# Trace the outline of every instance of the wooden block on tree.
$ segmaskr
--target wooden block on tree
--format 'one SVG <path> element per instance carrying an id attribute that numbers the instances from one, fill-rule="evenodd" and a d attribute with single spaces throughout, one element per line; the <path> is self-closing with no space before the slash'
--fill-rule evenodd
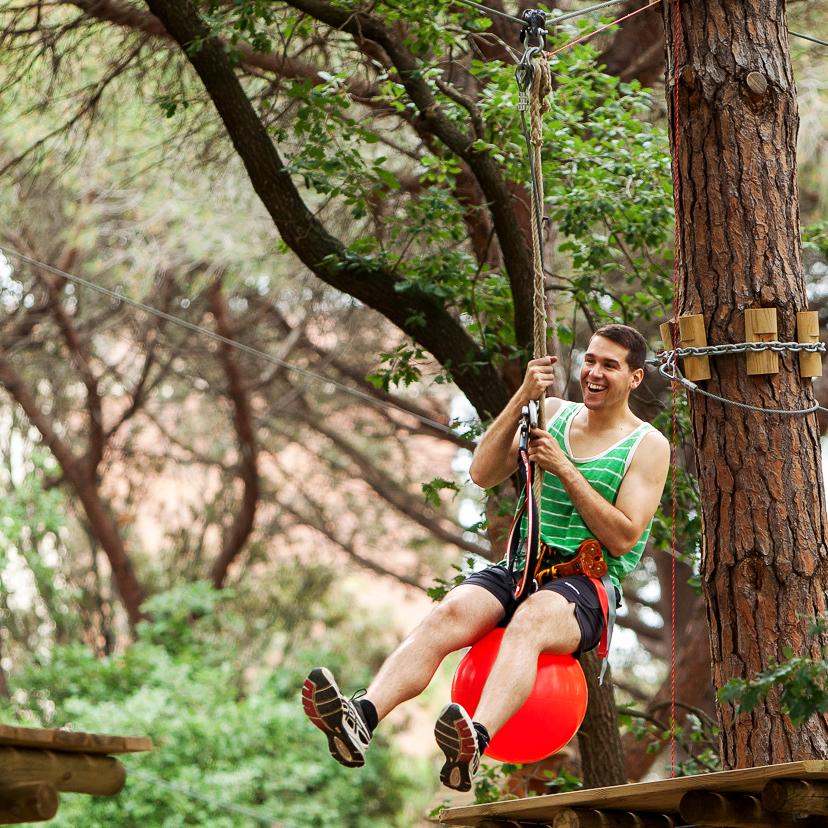
<path id="1" fill-rule="evenodd" d="M 15 785 L 0 787 L 0 825 L 7 825 L 46 821 L 52 819 L 57 813 L 59 802 L 58 794 L 54 786 L 46 782 L 32 782 Z"/>
<path id="2" fill-rule="evenodd" d="M 662 340 L 663 346 L 666 351 L 672 351 L 674 347 L 674 325 L 672 321 L 662 323 L 659 327 L 660 333 Z"/>
<path id="3" fill-rule="evenodd" d="M 802 343 L 819 343 L 819 317 L 816 311 L 797 312 L 797 342 Z M 822 363 L 821 354 L 817 352 L 803 352 L 799 353 L 800 376 L 805 377 L 815 377 L 822 376 Z"/>
<path id="4" fill-rule="evenodd" d="M 825 820 L 821 817 L 810 817 L 795 820 L 793 814 L 775 813 L 765 808 L 760 798 L 756 796 L 737 794 L 721 794 L 710 791 L 695 791 L 685 794 L 681 799 L 679 809 L 682 819 L 689 823 L 706 826 L 726 826 L 726 828 L 793 828 L 797 826 L 801 828 L 825 828 Z"/>
<path id="5" fill-rule="evenodd" d="M 604 811 L 600 810 L 579 808 L 571 808 L 559 812 L 555 817 L 552 828 L 673 828 L 674 823 L 671 817 L 665 815 L 652 813 L 635 813 L 622 811 L 608 810 Z"/>
<path id="6" fill-rule="evenodd" d="M 768 783 L 762 791 L 762 803 L 768 811 L 791 813 L 805 813 L 813 815 L 828 816 L 828 782 L 820 781 L 796 780 L 775 780 Z"/>
<path id="7" fill-rule="evenodd" d="M 746 342 L 769 342 L 777 340 L 777 316 L 775 308 L 759 308 L 745 310 L 745 330 Z M 779 372 L 778 353 L 769 350 L 758 352 L 747 352 L 747 375 L 775 374 Z"/>
<path id="8" fill-rule="evenodd" d="M 124 766 L 115 757 L 2 746 L 0 750 L 0 764 L 2 782 L 8 784 L 46 782 L 54 786 L 57 791 L 102 795 L 113 795 L 119 792 L 125 783 L 126 773 Z"/>
<path id="9" fill-rule="evenodd" d="M 679 316 L 678 323 L 679 330 L 676 347 L 705 347 L 707 343 L 703 314 Z M 698 357 L 688 357 L 681 360 L 680 365 L 681 371 L 685 378 L 693 382 L 710 379 L 711 375 L 709 357 L 705 356 Z M 668 321 L 659 326 L 664 349 L 670 351 L 674 349 L 674 324 Z"/>
<path id="10" fill-rule="evenodd" d="M 707 347 L 707 341 L 703 314 L 681 316 L 678 320 L 679 328 L 679 339 L 681 347 Z M 709 380 L 711 376 L 709 357 L 705 356 L 698 357 L 688 357 L 683 360 L 682 372 L 689 381 Z"/>

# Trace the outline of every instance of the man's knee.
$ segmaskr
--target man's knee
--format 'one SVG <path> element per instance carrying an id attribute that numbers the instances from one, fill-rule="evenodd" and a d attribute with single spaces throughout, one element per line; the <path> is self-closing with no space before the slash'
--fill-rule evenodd
<path id="1" fill-rule="evenodd" d="M 433 608 L 414 631 L 414 636 L 427 636 L 440 639 L 451 649 L 467 646 L 498 623 L 505 613 L 499 601 L 490 593 L 479 587 L 460 586 L 451 591 L 447 597 Z"/>
<path id="2" fill-rule="evenodd" d="M 578 648 L 581 637 L 581 631 L 575 615 L 575 606 L 558 593 L 545 591 L 534 594 L 522 603 L 507 626 L 505 635 L 526 641 L 535 641 L 541 649 L 564 650 L 571 653 Z"/>

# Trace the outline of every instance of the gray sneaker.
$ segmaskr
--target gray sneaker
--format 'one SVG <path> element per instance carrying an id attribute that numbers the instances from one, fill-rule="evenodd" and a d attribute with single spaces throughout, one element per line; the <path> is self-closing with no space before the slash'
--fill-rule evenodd
<path id="1" fill-rule="evenodd" d="M 302 702 L 306 714 L 313 723 L 326 734 L 331 755 L 342 765 L 352 768 L 364 765 L 366 751 L 370 742 L 371 734 L 353 699 L 347 699 L 340 691 L 331 673 L 325 668 L 316 668 L 309 675 L 302 687 Z"/>
<path id="2" fill-rule="evenodd" d="M 462 792 L 469 791 L 480 764 L 480 755 L 476 730 L 470 717 L 460 705 L 452 702 L 442 710 L 435 725 L 435 736 L 437 743 L 447 758 L 440 772 L 440 780 L 445 786 Z"/>

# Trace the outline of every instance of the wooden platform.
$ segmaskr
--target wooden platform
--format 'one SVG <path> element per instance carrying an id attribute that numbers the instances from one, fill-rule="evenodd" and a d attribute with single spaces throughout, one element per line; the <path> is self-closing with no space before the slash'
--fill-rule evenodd
<path id="1" fill-rule="evenodd" d="M 683 797 L 691 792 L 707 792 L 723 795 L 725 800 L 742 795 L 752 796 L 760 801 L 766 786 L 774 780 L 803 780 L 815 783 L 828 783 L 828 761 L 814 760 L 751 769 L 739 770 L 558 794 L 446 809 L 440 812 L 439 821 L 444 825 L 477 826 L 483 823 L 506 826 L 516 823 L 552 825 L 588 825 L 588 821 L 567 821 L 560 816 L 568 813 L 603 812 L 620 813 L 678 815 Z M 785 814 L 773 814 L 773 824 L 777 826 L 788 824 Z M 818 825 L 828 826 L 828 817 L 820 816 Z M 761 820 L 741 823 L 747 825 L 765 825 Z M 627 824 L 622 821 L 614 823 L 597 821 L 593 824 Z M 728 825 L 739 823 L 725 822 L 717 824 Z M 717 822 L 705 822 L 713 826 Z M 675 824 L 682 825 L 679 818 Z"/>
<path id="2" fill-rule="evenodd" d="M 95 754 L 113 755 L 149 751 L 153 749 L 152 739 L 145 737 L 105 735 L 71 731 L 16 727 L 0 724 L 0 745 L 16 746 Z"/>
<path id="3" fill-rule="evenodd" d="M 45 821 L 54 818 L 59 804 L 58 792 L 70 792 L 97 795 L 114 795 L 122 789 L 126 778 L 125 768 L 113 755 L 153 750 L 152 740 L 145 737 L 117 736 L 58 730 L 47 730 L 0 725 L 0 825 Z"/>

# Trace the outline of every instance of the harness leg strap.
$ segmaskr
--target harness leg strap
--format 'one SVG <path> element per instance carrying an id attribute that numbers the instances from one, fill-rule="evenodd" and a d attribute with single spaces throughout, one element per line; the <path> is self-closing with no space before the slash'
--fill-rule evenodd
<path id="1" fill-rule="evenodd" d="M 602 684 L 608 661 L 608 655 L 617 613 L 617 595 L 616 588 L 607 572 L 601 579 L 591 578 L 596 587 L 605 619 L 605 625 L 598 648 L 598 656 L 602 661 L 599 677 L 599 685 Z"/>

